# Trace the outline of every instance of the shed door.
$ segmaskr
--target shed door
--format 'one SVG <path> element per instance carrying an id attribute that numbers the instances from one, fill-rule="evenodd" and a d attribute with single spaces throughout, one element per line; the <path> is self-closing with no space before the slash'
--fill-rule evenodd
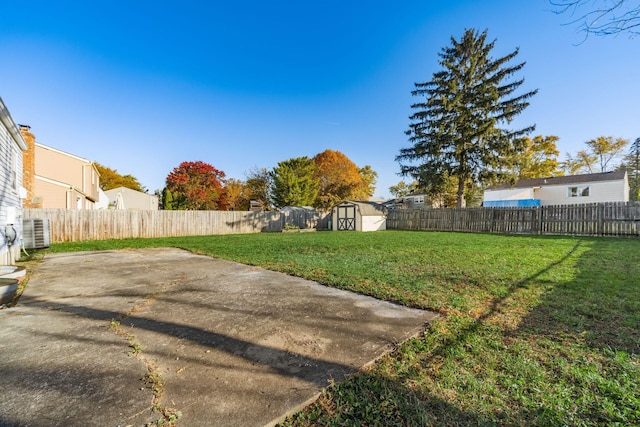
<path id="1" fill-rule="evenodd" d="M 356 206 L 338 206 L 337 217 L 338 215 L 337 225 L 337 229 L 340 231 L 347 230 L 356 231 L 355 223 L 356 211 Z"/>

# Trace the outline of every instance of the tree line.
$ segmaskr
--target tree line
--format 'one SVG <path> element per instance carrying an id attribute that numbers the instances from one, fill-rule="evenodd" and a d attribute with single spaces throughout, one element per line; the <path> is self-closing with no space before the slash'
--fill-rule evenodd
<path id="1" fill-rule="evenodd" d="M 226 178 L 226 173 L 203 161 L 186 161 L 181 163 L 168 174 L 164 188 L 159 194 L 163 208 L 169 210 L 248 210 L 253 207 L 266 210 L 288 206 L 311 206 L 324 210 L 345 199 L 367 200 L 373 195 L 378 174 L 369 165 L 359 167 L 340 151 L 327 149 L 311 158 L 304 156 L 281 161 L 272 169 L 256 167 L 246 173 L 245 180 Z"/>

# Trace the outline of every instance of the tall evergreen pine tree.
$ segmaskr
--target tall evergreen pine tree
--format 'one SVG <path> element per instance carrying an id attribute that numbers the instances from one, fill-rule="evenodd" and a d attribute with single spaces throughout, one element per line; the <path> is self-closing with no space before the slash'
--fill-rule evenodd
<path id="1" fill-rule="evenodd" d="M 512 130 L 505 127 L 530 104 L 528 100 L 538 92 L 534 90 L 517 96 L 512 96 L 525 79 L 510 79 L 526 64 L 507 65 L 518 53 L 518 49 L 505 56 L 495 59 L 490 56 L 495 42 L 486 43 L 487 31 L 480 33 L 472 29 L 467 29 L 459 42 L 451 37 L 452 46 L 444 48 L 439 54 L 442 70 L 434 73 L 431 81 L 417 84 L 411 94 L 425 99 L 411 106 L 415 111 L 410 117 L 411 123 L 406 133 L 412 146 L 401 150 L 396 159 L 400 164 L 401 175 L 414 177 L 429 194 L 436 195 L 442 192 L 452 176 L 457 178 L 457 205 L 463 208 L 466 188 L 503 177 L 508 158 L 523 148 L 521 137 L 533 131 L 535 126 Z"/>

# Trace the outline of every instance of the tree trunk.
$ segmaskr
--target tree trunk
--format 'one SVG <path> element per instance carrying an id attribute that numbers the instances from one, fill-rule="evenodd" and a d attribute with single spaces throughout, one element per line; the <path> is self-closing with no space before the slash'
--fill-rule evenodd
<path id="1" fill-rule="evenodd" d="M 457 200 L 457 207 L 462 208 L 466 207 L 466 202 L 464 196 L 464 192 L 465 180 L 461 178 L 460 177 L 458 181 Z"/>

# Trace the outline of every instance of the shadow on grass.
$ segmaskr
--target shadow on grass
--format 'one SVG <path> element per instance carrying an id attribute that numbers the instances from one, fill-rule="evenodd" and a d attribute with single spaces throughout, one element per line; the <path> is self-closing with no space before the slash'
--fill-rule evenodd
<path id="1" fill-rule="evenodd" d="M 519 327 L 520 332 L 547 335 L 576 335 L 585 340 L 588 345 L 595 348 L 619 350 L 634 354 L 640 353 L 640 261 L 639 254 L 635 250 L 620 250 L 620 246 L 627 242 L 623 239 L 595 239 L 591 242 L 590 250 L 584 253 L 577 262 L 577 276 L 571 282 L 555 287 L 545 295 L 539 305 L 524 318 Z M 630 249 L 638 246 L 629 245 Z"/>
<path id="2" fill-rule="evenodd" d="M 340 427 L 345 425 L 380 426 L 422 426 L 471 425 L 477 426 L 496 425 L 492 421 L 471 410 L 464 410 L 442 399 L 422 395 L 384 376 L 371 373 L 361 373 L 326 390 L 318 400 L 304 411 L 289 418 L 279 426 L 302 426 L 315 425 Z"/>
<path id="3" fill-rule="evenodd" d="M 329 426 L 333 427 L 352 426 L 409 426 L 424 427 L 447 426 L 451 427 L 470 426 L 520 426 L 524 425 L 551 426 L 560 426 L 567 425 L 565 414 L 557 408 L 547 407 L 540 401 L 537 406 L 516 405 L 502 410 L 496 405 L 487 410 L 481 410 L 472 402 L 464 402 L 464 395 L 449 389 L 450 396 L 443 397 L 406 385 L 394 378 L 370 372 L 363 372 L 353 376 L 341 383 L 327 389 L 318 400 L 300 412 L 286 419 L 279 427 Z M 606 425 L 587 422 L 582 425 Z M 487 400 L 491 400 L 492 396 L 487 396 Z"/>
<path id="4" fill-rule="evenodd" d="M 565 254 L 559 259 L 550 263 L 543 268 L 523 279 L 510 285 L 507 291 L 503 296 L 494 299 L 486 310 L 479 316 L 458 329 L 455 334 L 445 340 L 439 348 L 434 354 L 434 356 L 444 356 L 450 347 L 458 345 L 467 341 L 469 337 L 478 331 L 482 326 L 485 321 L 504 309 L 502 305 L 508 300 L 520 289 L 537 284 L 537 280 L 546 273 L 568 261 L 577 252 L 581 245 L 581 241 L 577 241 L 570 251 Z"/>

